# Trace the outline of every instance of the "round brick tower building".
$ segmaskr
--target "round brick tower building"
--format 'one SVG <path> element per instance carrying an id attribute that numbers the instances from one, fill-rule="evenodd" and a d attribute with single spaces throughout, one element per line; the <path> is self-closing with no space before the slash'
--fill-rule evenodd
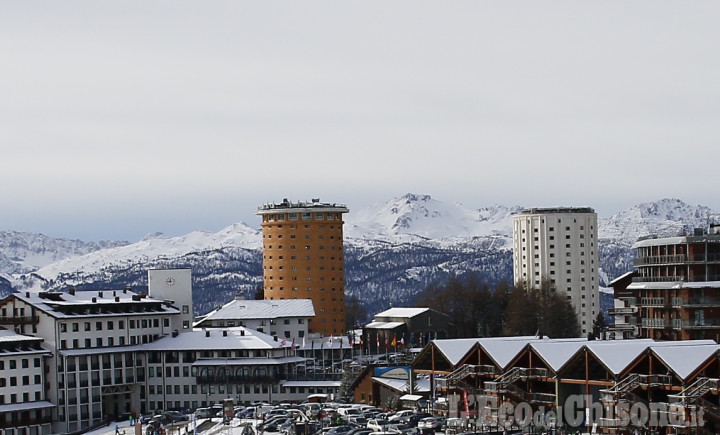
<path id="1" fill-rule="evenodd" d="M 316 317 L 310 320 L 307 331 L 325 336 L 344 335 L 345 321 L 343 227 L 343 214 L 349 211 L 345 205 L 339 204 L 321 203 L 318 198 L 308 202 L 291 202 L 285 199 L 279 204 L 263 204 L 255 214 L 262 216 L 263 250 L 263 282 L 265 299 L 312 299 Z"/>

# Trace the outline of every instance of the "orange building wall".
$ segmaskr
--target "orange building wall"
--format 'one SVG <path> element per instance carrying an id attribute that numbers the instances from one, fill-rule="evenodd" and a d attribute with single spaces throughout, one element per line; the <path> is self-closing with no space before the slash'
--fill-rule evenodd
<path id="1" fill-rule="evenodd" d="M 262 210 L 263 251 L 263 278 L 265 299 L 312 299 L 316 316 L 308 326 L 309 332 L 319 333 L 324 336 L 335 336 L 344 334 L 345 322 L 343 227 L 342 212 L 324 208 L 320 211 L 298 208 Z M 297 217 L 292 221 L 292 214 Z"/>

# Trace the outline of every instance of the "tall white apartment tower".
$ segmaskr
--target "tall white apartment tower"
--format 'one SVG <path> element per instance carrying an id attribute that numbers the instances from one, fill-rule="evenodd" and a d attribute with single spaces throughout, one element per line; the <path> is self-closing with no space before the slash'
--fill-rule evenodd
<path id="1" fill-rule="evenodd" d="M 523 210 L 513 217 L 513 270 L 515 283 L 526 281 L 530 287 L 539 288 L 543 280 L 548 280 L 557 293 L 566 296 L 576 311 L 583 337 L 592 330 L 593 321 L 600 309 L 598 277 L 597 215 L 593 209 L 588 207 L 576 208 L 535 208 Z"/>

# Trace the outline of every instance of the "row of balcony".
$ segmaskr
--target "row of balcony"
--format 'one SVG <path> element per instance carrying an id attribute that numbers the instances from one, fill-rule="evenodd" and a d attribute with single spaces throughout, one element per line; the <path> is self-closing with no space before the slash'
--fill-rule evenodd
<path id="1" fill-rule="evenodd" d="M 132 384 L 136 382 L 136 378 L 133 376 L 116 376 L 113 383 L 113 377 L 106 377 L 102 378 L 102 383 L 100 378 L 94 378 L 90 380 L 84 379 L 77 381 L 71 381 L 65 382 L 61 381 L 57 384 L 59 388 L 65 388 L 66 384 L 68 388 L 78 388 L 76 387 L 85 388 L 91 386 L 96 386 L 94 387 L 102 386 L 119 385 Z M 137 375 L 137 382 L 145 382 L 145 375 Z"/>
<path id="2" fill-rule="evenodd" d="M 636 306 L 628 306 L 626 307 L 619 307 L 611 308 L 608 310 L 608 314 L 611 315 L 629 315 L 634 314 L 638 311 L 638 307 Z"/>
<path id="3" fill-rule="evenodd" d="M 634 266 L 658 265 L 669 264 L 709 263 L 720 262 L 720 254 L 692 254 L 690 255 L 682 254 L 676 255 L 666 255 L 648 256 L 636 257 L 633 261 Z"/>
<path id="4" fill-rule="evenodd" d="M 702 319 L 675 319 L 653 318 L 641 318 L 641 326 L 644 328 L 661 328 L 684 329 L 695 329 L 720 328 L 720 318 Z"/>
<path id="5" fill-rule="evenodd" d="M 0 325 L 24 325 L 35 324 L 39 323 L 39 316 L 17 316 L 19 317 L 11 316 L 0 316 Z"/>
<path id="6" fill-rule="evenodd" d="M 672 298 L 656 297 L 645 297 L 640 299 L 640 306 L 645 307 L 663 307 L 667 306 L 678 307 L 716 307 L 720 306 L 720 298 L 714 297 L 696 297 L 686 298 L 676 297 Z M 627 307 L 609 308 L 609 314 L 613 315 L 632 314 L 638 311 L 637 310 L 638 306 L 629 306 Z"/>
<path id="7" fill-rule="evenodd" d="M 281 374 L 273 376 L 267 375 L 251 375 L 247 376 L 239 375 L 231 375 L 227 376 L 219 375 L 198 375 L 195 379 L 198 384 L 221 384 L 225 383 L 234 384 L 243 384 L 248 383 L 252 384 L 275 383 L 280 380 L 293 381 L 338 381 L 342 379 L 342 373 L 292 373 L 290 374 Z"/>
<path id="8" fill-rule="evenodd" d="M 691 275 L 689 279 L 687 275 L 674 275 L 652 276 L 643 276 L 635 277 L 631 280 L 634 282 L 695 282 L 716 281 L 720 281 L 720 275 L 716 274 L 710 274 L 708 275 L 702 274 Z"/>

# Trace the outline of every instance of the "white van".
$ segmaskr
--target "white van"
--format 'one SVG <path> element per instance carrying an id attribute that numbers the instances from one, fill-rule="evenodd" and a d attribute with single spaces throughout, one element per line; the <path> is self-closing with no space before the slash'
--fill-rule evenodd
<path id="1" fill-rule="evenodd" d="M 351 416 L 360 416 L 362 412 L 358 409 L 354 407 L 349 407 L 345 406 L 347 407 L 341 407 L 337 408 L 337 412 L 342 416 L 348 417 Z"/>
<path id="2" fill-rule="evenodd" d="M 194 413 L 196 419 L 205 418 L 209 418 L 213 417 L 213 413 L 216 412 L 210 408 L 205 407 L 207 408 L 197 408 Z"/>

